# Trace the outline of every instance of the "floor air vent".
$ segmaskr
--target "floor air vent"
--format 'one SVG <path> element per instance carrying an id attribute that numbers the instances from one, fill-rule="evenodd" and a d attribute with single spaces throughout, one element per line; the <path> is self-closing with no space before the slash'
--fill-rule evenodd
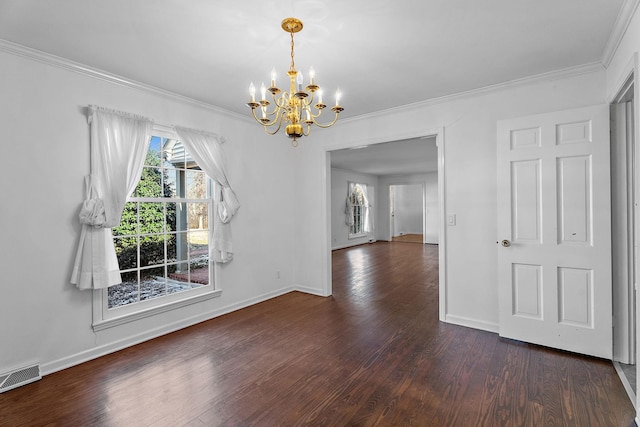
<path id="1" fill-rule="evenodd" d="M 0 393 L 16 388 L 41 379 L 40 368 L 38 364 L 26 367 L 8 373 L 0 374 Z"/>

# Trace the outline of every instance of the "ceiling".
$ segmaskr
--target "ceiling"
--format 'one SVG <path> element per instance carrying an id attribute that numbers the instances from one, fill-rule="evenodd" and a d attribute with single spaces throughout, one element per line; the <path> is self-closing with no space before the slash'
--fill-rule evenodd
<path id="1" fill-rule="evenodd" d="M 437 171 L 437 150 L 435 137 L 428 137 L 383 143 L 348 149 L 337 150 L 331 152 L 331 167 L 344 170 L 380 176 L 407 174 L 417 174 Z"/>
<path id="2" fill-rule="evenodd" d="M 268 84 L 271 68 L 276 67 L 279 87 L 285 87 L 285 74 L 290 62 L 290 36 L 280 28 L 281 20 L 292 15 L 304 21 L 304 29 L 295 35 L 295 64 L 306 75 L 310 66 L 316 70 L 316 81 L 325 91 L 325 104 L 333 102 L 332 94 L 338 86 L 342 93 L 343 117 L 352 117 L 567 68 L 600 62 L 624 0 L 409 0 L 402 2 L 383 0 L 301 0 L 297 1 L 251 0 L 228 2 L 205 0 L 120 0 L 98 1 L 0 0 L 0 39 L 52 54 L 130 80 L 147 84 L 232 111 L 248 117 L 249 82 Z M 415 168 L 431 168 L 435 159 L 423 161 L 431 164 L 414 165 L 416 156 L 430 144 L 415 139 L 397 146 L 389 145 L 333 153 L 334 166 L 351 170 L 379 174 L 410 173 Z"/>

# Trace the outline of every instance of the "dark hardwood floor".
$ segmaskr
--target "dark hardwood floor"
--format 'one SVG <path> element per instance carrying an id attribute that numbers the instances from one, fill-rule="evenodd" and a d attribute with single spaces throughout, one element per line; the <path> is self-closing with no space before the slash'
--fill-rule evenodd
<path id="1" fill-rule="evenodd" d="M 333 252 L 333 297 L 323 298 L 294 292 L 45 377 L 41 381 L 0 394 L 0 426 L 249 426 L 311 425 L 324 426 L 396 425 L 441 426 L 633 426 L 634 410 L 610 362 L 500 338 L 495 334 L 438 322 L 437 246 L 382 242 Z"/>

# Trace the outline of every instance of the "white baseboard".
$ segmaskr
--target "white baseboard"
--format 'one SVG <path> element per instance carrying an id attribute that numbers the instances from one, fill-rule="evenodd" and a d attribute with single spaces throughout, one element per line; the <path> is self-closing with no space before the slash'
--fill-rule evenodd
<path id="1" fill-rule="evenodd" d="M 472 328 L 486 331 L 495 333 L 499 333 L 499 325 L 496 323 L 482 321 L 475 319 L 458 316 L 447 314 L 445 317 L 445 322 L 453 324 Z"/>
<path id="2" fill-rule="evenodd" d="M 318 289 L 314 288 L 311 288 L 303 286 L 296 286 L 295 285 L 294 290 L 305 293 L 317 296 L 323 297 L 327 297 L 331 295 L 332 294 L 326 294 L 322 291 Z"/>
<path id="3" fill-rule="evenodd" d="M 54 361 L 46 362 L 41 364 L 41 371 L 43 376 L 77 365 L 126 348 L 158 337 L 220 316 L 285 294 L 296 290 L 315 295 L 324 296 L 318 290 L 311 288 L 290 286 L 210 311 L 187 318 L 114 342 L 89 349 Z"/>
<path id="4" fill-rule="evenodd" d="M 634 407 L 637 411 L 636 395 L 635 390 L 633 390 L 629 381 L 622 370 L 619 362 L 613 361 L 614 367 L 626 392 Z"/>
<path id="5" fill-rule="evenodd" d="M 348 248 L 352 247 L 357 246 L 374 243 L 378 241 L 377 239 L 373 239 L 368 241 L 357 243 L 349 243 L 341 245 L 336 246 L 332 246 L 331 250 L 336 250 Z"/>

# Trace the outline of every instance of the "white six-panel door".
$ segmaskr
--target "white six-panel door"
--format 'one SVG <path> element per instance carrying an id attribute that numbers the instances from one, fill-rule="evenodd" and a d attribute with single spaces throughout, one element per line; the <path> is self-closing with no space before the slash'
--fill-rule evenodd
<path id="1" fill-rule="evenodd" d="M 498 176 L 499 331 L 501 336 L 571 351 L 610 359 L 612 355 L 611 219 L 610 206 L 609 119 L 608 105 L 597 106 L 502 121 L 498 122 L 497 172 Z"/>

